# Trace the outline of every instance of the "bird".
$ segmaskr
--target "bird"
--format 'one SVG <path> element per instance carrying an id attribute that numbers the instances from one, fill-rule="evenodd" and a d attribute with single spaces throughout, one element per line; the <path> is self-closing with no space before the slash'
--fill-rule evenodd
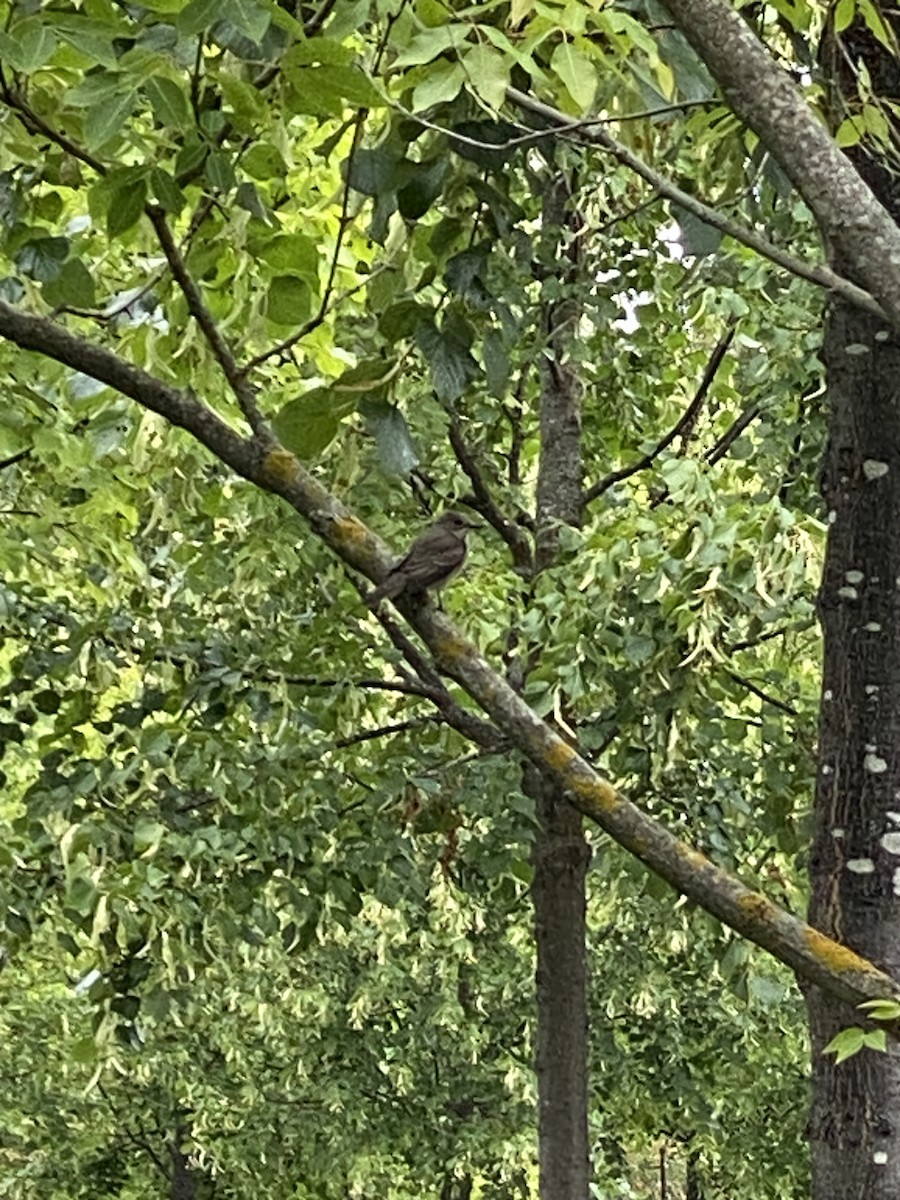
<path id="1" fill-rule="evenodd" d="M 477 523 L 457 511 L 447 510 L 434 523 L 415 538 L 405 556 L 390 570 L 371 596 L 373 605 L 386 598 L 393 600 L 402 595 L 420 594 L 429 589 L 442 587 L 450 581 L 463 566 L 467 553 L 466 535 L 470 529 L 477 527 Z"/>

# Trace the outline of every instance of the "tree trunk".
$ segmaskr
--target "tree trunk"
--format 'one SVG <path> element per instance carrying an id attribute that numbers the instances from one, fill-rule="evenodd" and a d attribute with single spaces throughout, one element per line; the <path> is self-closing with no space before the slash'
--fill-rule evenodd
<path id="1" fill-rule="evenodd" d="M 534 799 L 538 826 L 533 852 L 534 878 L 532 888 L 536 950 L 536 1060 L 541 1200 L 588 1200 L 590 1176 L 588 1133 L 586 956 L 585 951 L 585 881 L 589 854 L 581 817 L 566 801 L 564 796 L 529 765 L 523 772 L 523 789 Z M 543 264 L 554 284 L 554 299 L 541 305 L 545 350 L 541 363 L 540 429 L 541 453 L 538 475 L 535 570 L 536 574 L 558 561 L 560 526 L 580 524 L 582 511 L 581 387 L 567 355 L 579 309 L 573 293 L 578 283 L 577 250 L 567 245 L 569 183 L 559 170 L 549 180 L 543 197 Z M 556 298 L 562 282 L 563 299 Z"/>
<path id="2" fill-rule="evenodd" d="M 818 605 L 824 636 L 824 664 L 809 922 L 900 978 L 900 345 L 880 320 L 836 300 L 826 323 L 823 352 L 827 373 L 830 428 L 821 484 L 830 520 L 825 569 Z M 886 1054 L 867 1049 L 840 1065 L 822 1050 L 839 1030 L 862 1023 L 860 1014 L 811 989 L 807 996 L 813 1054 L 811 1127 L 813 1200 L 893 1200 L 900 1195 L 900 1049 L 891 1043 Z M 843 33 L 844 51 L 826 43 L 826 58 L 831 49 L 832 84 L 847 97 L 855 81 L 845 64 L 863 60 L 882 99 L 900 96 L 900 67 L 863 28 L 855 26 Z M 868 154 L 858 149 L 850 156 L 895 221 L 900 215 L 900 182 Z"/>

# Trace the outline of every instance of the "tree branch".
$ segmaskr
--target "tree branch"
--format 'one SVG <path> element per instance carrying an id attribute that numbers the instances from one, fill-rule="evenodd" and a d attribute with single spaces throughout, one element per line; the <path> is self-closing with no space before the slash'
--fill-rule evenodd
<path id="1" fill-rule="evenodd" d="M 834 141 L 822 120 L 809 109 L 803 95 L 789 74 L 777 64 L 744 17 L 726 0 L 663 0 L 678 27 L 719 84 L 730 107 L 756 133 L 796 187 L 816 219 L 826 241 L 837 253 L 840 261 L 853 264 L 853 273 L 872 294 L 863 307 L 872 312 L 872 296 L 896 328 L 900 330 L 900 227 L 878 200 Z M 857 305 L 845 279 L 835 293 Z"/>
<path id="2" fill-rule="evenodd" d="M 265 440 L 269 437 L 268 426 L 258 407 L 255 390 L 248 382 L 238 365 L 229 346 L 204 302 L 199 288 L 190 274 L 174 240 L 162 209 L 155 205 L 148 205 L 146 211 L 173 275 L 186 299 L 189 311 L 200 327 L 210 348 L 238 402 L 239 406 L 255 435 Z"/>
<path id="3" fill-rule="evenodd" d="M 558 130 L 567 133 L 572 130 L 579 139 L 601 146 L 650 184 L 656 191 L 716 229 L 740 242 L 790 273 L 822 287 L 860 308 L 884 319 L 885 311 L 873 296 L 877 291 L 867 292 L 823 265 L 807 264 L 782 250 L 763 236 L 720 213 L 675 185 L 644 162 L 629 149 L 602 129 L 585 129 L 562 112 L 549 106 L 514 88 L 509 88 L 506 95 L 512 103 L 545 119 Z M 743 22 L 736 13 L 735 20 Z"/>
<path id="4" fill-rule="evenodd" d="M 463 435 L 460 419 L 456 413 L 451 411 L 449 415 L 449 440 L 458 462 L 472 485 L 475 500 L 471 506 L 485 518 L 510 548 L 516 568 L 524 572 L 530 572 L 534 563 L 531 544 L 521 527 L 515 522 L 506 517 L 495 501 L 474 456 Z"/>
<path id="5" fill-rule="evenodd" d="M 449 620 L 427 601 L 398 597 L 397 605 L 431 650 L 438 669 L 455 681 L 478 703 L 496 725 L 576 806 L 629 852 L 712 915 L 774 955 L 806 979 L 838 999 L 853 1004 L 875 998 L 900 997 L 900 984 L 850 949 L 835 942 L 751 888 L 675 836 L 625 798 L 523 700 Z M 380 577 L 388 561 L 387 548 L 286 449 L 277 445 L 264 451 L 257 442 L 241 438 L 207 407 L 117 357 L 42 318 L 22 313 L 0 300 L 0 333 L 25 349 L 34 350 L 110 385 L 192 433 L 211 451 L 256 485 L 286 500 L 347 565 L 371 578 Z"/>
<path id="6" fill-rule="evenodd" d="M 731 447 L 745 429 L 761 414 L 760 405 L 752 404 L 741 414 L 709 450 L 705 453 L 704 458 L 708 466 L 713 466 L 726 456 Z"/>
<path id="7" fill-rule="evenodd" d="M 705 370 L 700 384 L 690 404 L 674 427 L 666 433 L 654 448 L 634 463 L 611 472 L 588 489 L 584 495 L 584 505 L 589 504 L 619 482 L 651 466 L 659 455 L 665 451 L 682 432 L 691 428 L 705 400 L 709 390 L 735 334 L 737 321 L 733 319 L 715 347 Z"/>

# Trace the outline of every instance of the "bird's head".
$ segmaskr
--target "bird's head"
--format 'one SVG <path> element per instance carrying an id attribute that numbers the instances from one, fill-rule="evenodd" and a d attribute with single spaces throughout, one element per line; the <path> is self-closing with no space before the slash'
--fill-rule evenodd
<path id="1" fill-rule="evenodd" d="M 447 510 L 439 519 L 437 523 L 439 526 L 459 535 L 464 535 L 467 531 L 478 527 L 478 523 L 474 520 L 466 515 L 454 510 Z"/>

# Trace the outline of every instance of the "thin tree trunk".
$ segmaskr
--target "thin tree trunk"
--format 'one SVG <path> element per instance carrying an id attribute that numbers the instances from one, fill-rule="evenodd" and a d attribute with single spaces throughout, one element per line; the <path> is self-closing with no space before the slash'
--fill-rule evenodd
<path id="1" fill-rule="evenodd" d="M 590 1176 L 587 1104 L 587 1024 L 585 930 L 585 880 L 589 854 L 580 815 L 529 765 L 522 776 L 524 789 L 535 801 L 538 828 L 533 853 L 534 878 L 532 888 L 536 950 L 536 991 L 537 1013 L 536 1052 L 541 1200 L 588 1200 Z M 546 187 L 543 204 L 543 251 L 555 285 L 561 281 L 571 294 L 541 306 L 546 350 L 542 358 L 540 411 L 541 455 L 538 478 L 535 570 L 539 572 L 558 561 L 560 526 L 579 526 L 582 513 L 581 387 L 566 354 L 574 335 L 579 308 L 571 293 L 577 278 L 577 255 L 566 246 L 569 188 L 563 172 L 556 172 Z"/>

